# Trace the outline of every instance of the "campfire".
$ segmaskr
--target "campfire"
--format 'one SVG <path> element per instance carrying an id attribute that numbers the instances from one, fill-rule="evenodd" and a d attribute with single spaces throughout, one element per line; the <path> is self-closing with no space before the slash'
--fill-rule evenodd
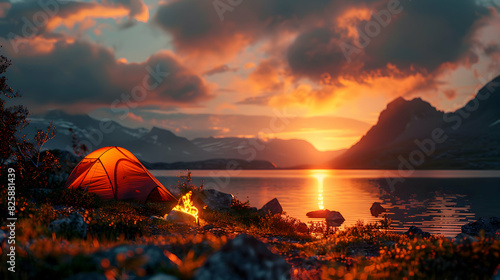
<path id="1" fill-rule="evenodd" d="M 198 222 L 198 214 L 199 210 L 194 206 L 192 198 L 192 192 L 190 191 L 180 198 L 178 204 L 171 210 L 185 213 L 194 217 L 197 224 Z M 167 214 L 166 213 L 165 218 L 169 215 Z"/>

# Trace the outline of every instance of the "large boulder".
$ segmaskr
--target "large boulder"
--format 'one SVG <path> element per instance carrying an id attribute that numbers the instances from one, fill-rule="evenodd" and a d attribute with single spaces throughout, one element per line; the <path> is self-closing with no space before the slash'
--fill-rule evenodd
<path id="1" fill-rule="evenodd" d="M 277 214 L 281 214 L 283 213 L 283 209 L 277 198 L 273 198 L 273 199 L 266 203 L 260 210 L 266 213 L 266 214 L 269 213 L 273 215 Z"/>
<path id="2" fill-rule="evenodd" d="M 194 280 L 237 280 L 241 279 L 268 280 L 279 280 L 290 279 L 290 265 L 278 255 L 271 252 L 264 243 L 249 235 L 242 234 L 228 242 L 210 257 L 196 273 Z"/>
<path id="3" fill-rule="evenodd" d="M 212 189 L 209 189 L 196 193 L 193 196 L 194 204 L 199 210 L 204 208 L 205 205 L 214 210 L 220 211 L 221 210 L 230 208 L 234 198 L 232 194 L 222 192 Z"/>
<path id="4" fill-rule="evenodd" d="M 481 218 L 474 222 L 470 222 L 466 224 L 461 227 L 461 232 L 473 236 L 480 236 L 482 230 L 484 233 L 484 237 L 489 238 L 495 237 L 497 231 L 500 230 L 500 217 L 492 217 L 488 219 Z"/>
<path id="5" fill-rule="evenodd" d="M 307 217 L 312 218 L 326 218 L 326 217 L 330 211 L 331 210 L 325 209 L 323 210 L 321 210 L 311 211 L 306 214 Z"/>
<path id="6" fill-rule="evenodd" d="M 455 243 L 460 244 L 469 244 L 475 242 L 479 242 L 477 241 L 479 240 L 474 237 L 464 233 L 459 233 L 461 234 L 457 234 L 455 238 Z"/>
<path id="7" fill-rule="evenodd" d="M 297 232 L 304 233 L 308 233 L 309 231 L 309 229 L 306 223 L 302 222 L 300 222 L 295 224 L 295 229 Z"/>
<path id="8" fill-rule="evenodd" d="M 103 260 L 109 264 L 106 265 L 121 268 L 124 273 L 130 278 L 136 276 L 136 271 L 140 268 L 145 270 L 146 274 L 150 275 L 159 272 L 173 269 L 175 265 L 164 253 L 162 249 L 153 245 L 133 245 L 123 244 L 110 248 L 106 250 L 97 252 L 92 255 L 92 259 L 95 264 L 102 267 Z"/>
<path id="9" fill-rule="evenodd" d="M 189 224 L 193 225 L 196 224 L 196 219 L 194 216 L 181 211 L 172 210 L 166 217 L 166 220 L 169 221 L 176 223 L 182 223 Z"/>
<path id="10" fill-rule="evenodd" d="M 410 226 L 410 227 L 406 233 L 404 234 L 411 238 L 419 237 L 426 238 L 431 236 L 432 235 L 428 232 L 425 232 L 421 229 L 415 226 Z"/>
<path id="11" fill-rule="evenodd" d="M 87 225 L 84 219 L 78 212 L 74 211 L 68 217 L 56 220 L 50 223 L 48 227 L 48 230 L 60 235 L 62 235 L 68 238 L 77 237 L 81 238 L 85 238 L 87 231 Z"/>
<path id="12" fill-rule="evenodd" d="M 329 211 L 325 218 L 326 223 L 328 228 L 331 227 L 339 227 L 345 220 L 345 219 L 340 212 L 336 211 Z"/>
<path id="13" fill-rule="evenodd" d="M 386 212 L 386 209 L 378 202 L 374 202 L 371 207 L 370 210 L 371 215 L 375 217 L 378 217 L 381 213 Z"/>

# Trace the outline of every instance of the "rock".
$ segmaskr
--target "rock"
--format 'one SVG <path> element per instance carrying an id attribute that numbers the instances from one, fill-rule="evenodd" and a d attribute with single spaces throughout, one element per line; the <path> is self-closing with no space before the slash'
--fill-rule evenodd
<path id="1" fill-rule="evenodd" d="M 332 227 L 337 227 L 341 225 L 345 220 L 341 213 L 337 211 L 329 211 L 325 218 L 326 224 L 327 224 L 327 228 Z"/>
<path id="2" fill-rule="evenodd" d="M 296 231 L 302 233 L 307 233 L 309 232 L 309 228 L 308 228 L 307 224 L 306 224 L 302 222 L 301 222 L 297 224 L 295 228 Z"/>
<path id="3" fill-rule="evenodd" d="M 320 210 L 312 211 L 307 213 L 306 216 L 310 218 L 326 218 L 326 217 L 330 211 L 331 210 L 325 209 L 324 210 Z"/>
<path id="4" fill-rule="evenodd" d="M 182 223 L 194 225 L 196 224 L 196 218 L 193 216 L 184 212 L 180 211 L 172 210 L 166 217 L 166 221 L 170 221 L 176 223 Z"/>
<path id="5" fill-rule="evenodd" d="M 137 268 L 142 268 L 149 274 L 153 273 L 158 270 L 172 269 L 176 265 L 167 257 L 166 257 L 162 249 L 153 245 L 131 245 L 126 244 L 122 245 L 119 245 L 106 250 L 97 252 L 92 255 L 92 261 L 101 268 L 102 260 L 107 259 L 110 266 L 119 267 L 123 269 L 129 276 L 133 275 Z"/>
<path id="6" fill-rule="evenodd" d="M 209 224 L 202 227 L 204 228 L 202 229 L 206 230 L 210 230 L 214 228 L 214 226 Z"/>
<path id="7" fill-rule="evenodd" d="M 160 273 L 158 274 L 157 274 L 148 279 L 149 280 L 178 280 L 178 278 L 174 276 L 165 274 L 164 273 Z"/>
<path id="8" fill-rule="evenodd" d="M 479 240 L 474 237 L 467 234 L 461 233 L 459 235 L 458 233 L 456 237 L 455 238 L 455 243 L 460 244 L 469 244 L 473 242 L 477 242 Z"/>
<path id="9" fill-rule="evenodd" d="M 228 242 L 210 257 L 196 273 L 194 279 L 199 280 L 213 279 L 214 280 L 236 280 L 241 279 L 268 280 L 273 280 L 290 279 L 290 265 L 278 255 L 271 252 L 264 243 L 249 235 L 242 234 Z"/>
<path id="10" fill-rule="evenodd" d="M 462 226 L 461 228 L 461 232 L 472 236 L 480 236 L 481 231 L 484 230 L 484 237 L 489 238 L 494 237 L 497 231 L 500 230 L 500 217 L 492 217 L 488 219 L 481 218 L 474 222 L 470 222 Z"/>
<path id="11" fill-rule="evenodd" d="M 85 238 L 87 231 L 87 225 L 82 216 L 78 212 L 74 211 L 66 218 L 59 219 L 52 222 L 48 225 L 48 230 L 57 233 L 55 234 L 60 234 L 68 238 L 77 237 L 81 238 Z"/>
<path id="12" fill-rule="evenodd" d="M 68 280 L 91 280 L 89 279 L 96 280 L 105 280 L 107 279 L 103 273 L 93 272 L 82 272 L 84 273 L 79 273 L 71 276 L 68 278 L 65 279 Z"/>
<path id="13" fill-rule="evenodd" d="M 500 280 L 500 265 L 498 265 L 495 272 L 494 272 L 492 280 Z"/>
<path id="14" fill-rule="evenodd" d="M 266 214 L 269 213 L 273 215 L 277 214 L 281 214 L 283 213 L 283 209 L 279 202 L 277 198 L 273 198 L 273 199 L 266 203 L 260 210 L 266 213 Z"/>
<path id="15" fill-rule="evenodd" d="M 370 210 L 372 216 L 377 217 L 382 213 L 387 211 L 386 210 L 384 207 L 383 208 L 379 202 L 374 202 L 371 207 Z"/>
<path id="16" fill-rule="evenodd" d="M 415 226 L 411 226 L 405 234 L 406 235 L 411 238 L 418 237 L 426 238 L 431 236 L 431 234 L 427 232 L 425 232 L 419 228 Z"/>
<path id="17" fill-rule="evenodd" d="M 152 215 L 150 218 L 151 221 L 159 221 L 157 220 L 165 221 L 165 218 L 163 217 Z"/>
<path id="18" fill-rule="evenodd" d="M 4 231 L 0 230 L 0 249 L 2 246 L 3 242 L 7 237 L 7 235 Z"/>
<path id="19" fill-rule="evenodd" d="M 200 211 L 205 205 L 214 210 L 219 211 L 225 209 L 229 209 L 233 201 L 234 197 L 232 194 L 225 193 L 212 189 L 207 189 L 193 195 L 194 204 Z"/>

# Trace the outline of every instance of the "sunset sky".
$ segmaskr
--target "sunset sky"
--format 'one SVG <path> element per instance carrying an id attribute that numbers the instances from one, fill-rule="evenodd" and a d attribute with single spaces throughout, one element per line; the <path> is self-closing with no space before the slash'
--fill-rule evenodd
<path id="1" fill-rule="evenodd" d="M 500 74 L 500 0 L 467 1 L 443 0 L 396 1 L 342 0 L 207 0 L 154 1 L 146 0 L 72 1 L 41 0 L 37 1 L 0 1 L 0 36 L 1 52 L 13 62 L 7 73 L 9 84 L 23 94 L 22 101 L 33 113 L 44 113 L 51 109 L 61 109 L 69 113 L 87 113 L 95 117 L 110 117 L 132 127 L 162 127 L 189 138 L 204 136 L 263 136 L 306 139 L 323 151 L 350 147 L 373 124 L 388 102 L 399 96 L 409 99 L 419 96 L 441 110 L 450 111 L 462 106 L 485 83 Z M 270 123 L 277 115 L 296 120 L 278 126 Z"/>

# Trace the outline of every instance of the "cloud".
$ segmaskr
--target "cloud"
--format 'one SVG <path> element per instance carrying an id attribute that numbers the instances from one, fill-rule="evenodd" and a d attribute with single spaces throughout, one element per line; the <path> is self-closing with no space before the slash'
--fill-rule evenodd
<path id="1" fill-rule="evenodd" d="M 237 89 L 236 104 L 246 104 L 280 106 L 292 104 L 325 110 L 330 106 L 337 106 L 346 100 L 376 92 L 381 96 L 410 95 L 425 92 L 437 93 L 440 73 L 463 67 L 471 70 L 483 53 L 491 57 L 498 57 L 498 47 L 485 43 L 483 48 L 478 48 L 477 38 L 473 36 L 490 15 L 490 11 L 473 0 L 456 1 L 452 0 L 433 1 L 387 0 L 291 0 L 217 1 L 231 6 L 222 13 L 214 8 L 214 1 L 196 0 L 163 0 L 150 20 L 170 38 L 176 54 L 169 52 L 159 52 L 140 64 L 115 59 L 113 50 L 52 33 L 65 29 L 92 30 L 96 35 L 109 26 L 97 19 L 110 18 L 117 20 L 122 29 L 133 26 L 136 21 L 148 21 L 149 10 L 142 0 L 108 0 L 103 2 L 61 2 L 58 12 L 49 18 L 45 24 L 36 27 L 35 35 L 25 40 L 13 40 L 18 51 L 14 58 L 21 62 L 17 70 L 28 78 L 36 75 L 28 69 L 30 59 L 36 72 L 46 66 L 62 77 L 68 76 L 68 80 L 48 77 L 49 73 L 38 74 L 57 87 L 53 96 L 46 99 L 30 97 L 44 104 L 69 104 L 75 100 L 93 105 L 111 102 L 123 92 L 130 92 L 147 74 L 146 66 L 161 65 L 161 71 L 169 71 L 168 86 L 162 85 L 148 94 L 148 100 L 176 106 L 186 106 L 211 98 L 209 85 L 203 80 L 203 76 L 221 75 L 214 78 L 226 78 L 223 73 L 242 70 L 242 75 L 223 81 L 221 87 Z M 0 6 L 0 37 L 10 33 L 22 34 L 23 28 L 28 29 L 23 18 L 32 21 L 37 12 L 44 11 L 35 1 L 19 1 Z M 395 1 L 401 4 L 401 12 L 384 19 L 388 4 Z M 33 93 L 35 89 L 52 90 L 55 86 L 39 84 L 35 87 L 18 83 Z M 368 32 L 375 22 L 379 27 L 379 32 L 365 40 Z M 355 52 L 346 59 L 345 44 L 353 47 Z M 83 93 L 94 90 L 107 94 L 87 93 L 88 99 L 82 100 Z M 59 92 L 60 87 L 71 93 L 67 96 Z M 96 82 L 89 84 L 80 82 L 86 78 Z M 80 87 L 70 90 L 70 83 Z M 227 65 L 243 65 L 237 69 Z M 365 44 L 360 48 L 360 42 L 363 38 Z"/>
<path id="2" fill-rule="evenodd" d="M 447 99 L 452 100 L 456 98 L 457 94 L 456 90 L 450 89 L 443 91 L 443 93 Z"/>
<path id="3" fill-rule="evenodd" d="M 317 85 L 311 82 L 300 82 L 296 87 L 291 88 L 280 94 L 276 94 L 269 100 L 269 104 L 274 107 L 293 107 L 302 108 L 309 115 L 331 114 L 347 103 L 362 98 L 368 100 L 375 97 L 385 97 L 385 99 L 392 99 L 396 96 L 412 96 L 416 94 L 421 94 L 429 87 L 419 88 L 426 84 L 430 77 L 420 74 L 409 75 L 405 76 L 401 75 L 394 69 L 392 75 L 383 75 L 368 77 L 362 83 L 355 80 L 340 78 L 337 83 L 324 83 Z M 366 109 L 373 110 L 375 105 L 368 102 L 363 102 Z M 381 104 L 385 106 L 385 101 Z"/>
<path id="4" fill-rule="evenodd" d="M 281 66 L 279 61 L 274 59 L 267 59 L 260 62 L 253 72 L 251 72 L 247 79 L 249 83 L 253 84 L 255 88 L 259 91 L 275 91 L 280 90 L 283 86 L 283 81 L 280 79 L 284 76 L 281 70 Z"/>
<path id="5" fill-rule="evenodd" d="M 448 0 L 436 1 L 429 0 L 413 1 L 402 1 L 403 12 L 391 23 L 368 45 L 365 51 L 368 58 L 367 68 L 374 69 L 384 67 L 388 62 L 401 69 L 408 69 L 412 67 L 421 67 L 431 72 L 439 68 L 442 63 L 453 62 L 465 55 L 472 45 L 472 37 L 479 26 L 480 19 L 489 15 L 488 9 L 477 5 L 473 0 L 461 1 Z"/>
<path id="6" fill-rule="evenodd" d="M 6 16 L 11 7 L 12 6 L 10 2 L 6 2 L 0 1 L 0 18 L 2 18 Z"/>
<path id="7" fill-rule="evenodd" d="M 345 74 L 352 74 L 356 68 L 359 70 L 359 63 L 355 63 L 349 64 L 339 46 L 343 42 L 339 35 L 332 34 L 329 28 L 322 27 L 310 30 L 299 35 L 293 43 L 288 47 L 287 54 L 287 61 L 293 74 L 299 77 L 307 77 L 313 80 L 319 80 L 322 74 L 327 73 L 333 77 L 341 76 Z M 349 70 L 353 72 L 345 72 Z"/>
<path id="8" fill-rule="evenodd" d="M 213 68 L 205 72 L 204 75 L 209 76 L 222 73 L 229 72 L 229 71 L 234 72 L 238 71 L 238 68 L 231 68 L 224 64 L 225 65 L 220 65 Z"/>
<path id="9" fill-rule="evenodd" d="M 65 27 L 71 30 L 80 25 L 80 30 L 84 24 L 90 20 L 111 18 L 116 19 L 127 18 L 128 22 L 135 21 L 147 22 L 149 18 L 149 10 L 142 0 L 122 0 L 90 2 L 48 0 L 46 1 L 18 1 L 11 3 L 9 10 L 1 9 L 3 5 L 0 8 L 0 27 L 0 37 L 11 38 L 15 36 L 26 37 L 43 34 L 53 31 L 59 27 Z M 86 25 L 87 28 L 95 25 Z"/>
<path id="10" fill-rule="evenodd" d="M 142 116 L 137 115 L 131 112 L 130 111 L 127 115 L 127 118 L 131 119 L 132 121 L 137 122 L 143 123 L 144 121 L 142 117 Z"/>
<path id="11" fill-rule="evenodd" d="M 389 80 L 404 84 L 406 92 L 398 91 L 398 95 L 411 95 L 424 89 L 436 91 L 438 74 L 460 65 L 470 68 L 478 62 L 478 57 L 472 50 L 477 43 L 473 36 L 485 18 L 490 17 L 490 11 L 473 0 L 456 1 L 452 0 L 435 1 L 429 0 L 410 1 L 332 0 L 302 1 L 265 0 L 222 2 L 229 4 L 223 12 L 214 8 L 213 1 L 193 0 L 174 0 L 163 3 L 153 17 L 153 22 L 171 36 L 176 50 L 184 57 L 194 57 L 198 60 L 217 62 L 219 66 L 208 70 L 205 74 L 220 73 L 228 69 L 219 63 L 225 63 L 250 47 L 260 52 L 261 61 L 244 81 L 234 81 L 230 83 L 249 92 L 238 104 L 265 104 L 272 99 L 271 104 L 280 104 L 289 102 L 321 105 L 323 101 L 338 97 L 339 88 L 344 92 L 345 83 L 349 84 L 349 89 L 364 88 L 367 83 L 379 88 L 378 82 Z M 346 59 L 345 44 L 355 47 L 355 52 Z M 378 24 L 379 31 L 373 36 L 373 24 Z M 416 83 L 406 83 L 409 77 L 422 82 Z M 389 5 L 396 5 L 398 12 Z M 359 45 L 364 38 L 366 44 Z"/>
<path id="12" fill-rule="evenodd" d="M 284 1 L 280 0 L 265 0 L 243 1 L 223 13 L 223 18 L 219 17 L 220 13 L 214 7 L 214 1 L 196 0 L 176 0 L 166 2 L 158 8 L 157 12 L 153 17 L 153 21 L 172 37 L 177 51 L 186 55 L 196 56 L 200 55 L 217 57 L 220 61 L 226 61 L 235 56 L 241 50 L 267 35 L 273 36 L 277 34 L 280 29 L 294 28 L 291 22 L 309 17 L 316 12 L 322 12 L 324 8 L 336 1 L 324 0 L 309 1 L 295 0 Z"/>
<path id="13" fill-rule="evenodd" d="M 388 12 L 385 1 L 380 5 L 372 5 L 368 18 L 365 7 L 345 9 L 332 24 L 316 27 L 301 33 L 289 47 L 287 53 L 288 62 L 294 74 L 318 80 L 322 73 L 329 73 L 332 77 L 343 76 L 357 76 L 375 71 L 384 70 L 388 64 L 405 71 L 422 71 L 430 73 L 437 70 L 444 63 L 454 62 L 465 56 L 471 56 L 470 49 L 473 44 L 472 36 L 477 29 L 481 18 L 489 14 L 487 9 L 477 5 L 472 1 L 461 1 L 445 0 L 437 2 L 429 0 L 419 1 L 401 1 L 402 12 L 392 15 Z M 344 46 L 351 46 L 353 52 L 349 54 Z"/>
<path id="14" fill-rule="evenodd" d="M 248 97 L 238 102 L 237 103 L 237 104 L 242 105 L 268 105 L 268 104 L 270 100 L 273 95 L 271 94 L 264 94 L 264 95 Z"/>
<path id="15" fill-rule="evenodd" d="M 7 73 L 11 86 L 20 90 L 27 101 L 43 106 L 67 109 L 67 106 L 78 107 L 83 111 L 101 106 L 124 107 L 131 107 L 161 104 L 165 106 L 190 106 L 211 98 L 209 87 L 200 76 L 193 73 L 180 62 L 173 53 L 167 51 L 159 52 L 149 57 L 146 61 L 139 63 L 128 63 L 122 59 L 117 60 L 112 50 L 93 43 L 79 40 L 69 40 L 65 36 L 53 37 L 47 37 L 39 36 L 17 43 L 20 52 L 15 52 L 9 44 L 2 43 L 8 56 L 14 63 Z"/>

